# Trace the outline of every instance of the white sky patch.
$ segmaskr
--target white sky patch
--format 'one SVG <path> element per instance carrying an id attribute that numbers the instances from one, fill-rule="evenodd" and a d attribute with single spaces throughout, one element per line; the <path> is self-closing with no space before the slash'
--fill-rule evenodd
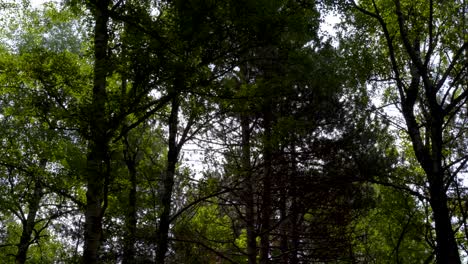
<path id="1" fill-rule="evenodd" d="M 336 31 L 335 26 L 339 23 L 341 22 L 341 18 L 336 14 L 332 13 L 329 13 L 324 16 L 323 20 L 320 24 L 320 33 L 325 35 L 332 36 L 332 37 L 336 36 Z"/>
<path id="2" fill-rule="evenodd" d="M 46 0 L 31 0 L 30 3 L 31 1 L 31 6 L 35 8 L 39 8 L 40 7 L 46 2 L 49 2 Z"/>
<path id="3" fill-rule="evenodd" d="M 324 38 L 327 39 L 331 39 L 331 43 L 335 46 L 337 46 L 338 42 L 336 38 L 337 36 L 337 31 L 336 26 L 341 22 L 341 18 L 335 13 L 326 13 L 323 18 L 323 19 L 320 24 L 319 35 L 319 36 Z"/>

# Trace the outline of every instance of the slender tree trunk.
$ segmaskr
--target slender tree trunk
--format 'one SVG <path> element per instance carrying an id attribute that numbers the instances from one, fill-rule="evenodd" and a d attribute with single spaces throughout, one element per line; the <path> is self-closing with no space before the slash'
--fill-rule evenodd
<path id="1" fill-rule="evenodd" d="M 250 126 L 248 114 L 244 113 L 241 116 L 242 144 L 242 170 L 244 174 L 245 186 L 245 195 L 244 195 L 246 210 L 246 219 L 247 241 L 247 246 L 248 264 L 255 264 L 257 255 L 256 235 L 255 226 L 255 215 L 254 192 L 254 188 L 255 182 L 252 173 L 250 158 Z"/>
<path id="2" fill-rule="evenodd" d="M 447 203 L 448 202 L 444 179 L 444 173 L 442 165 L 443 156 L 442 155 L 442 150 L 443 142 L 442 137 L 443 117 L 440 109 L 432 108 L 432 114 L 433 118 L 431 122 L 432 124 L 431 132 L 432 164 L 427 164 L 432 167 L 425 168 L 429 180 L 430 202 L 433 211 L 433 215 L 436 229 L 436 238 L 437 246 L 436 255 L 438 263 L 446 263 L 461 264 L 460 256 L 458 250 L 458 246 L 455 237 L 451 222 L 451 218 Z"/>
<path id="3" fill-rule="evenodd" d="M 263 188 L 262 199 L 261 222 L 260 236 L 261 240 L 260 255 L 260 263 L 263 264 L 269 263 L 270 251 L 270 229 L 271 207 L 271 175 L 272 167 L 271 128 L 272 117 L 271 106 L 271 99 L 267 99 L 267 101 L 264 106 L 263 112 L 264 116 L 263 127 L 264 125 L 264 139 L 263 154 L 264 158 L 263 175 Z"/>
<path id="4" fill-rule="evenodd" d="M 455 239 L 450 219 L 451 219 L 447 204 L 447 196 L 443 184 L 436 182 L 443 182 L 441 181 L 437 180 L 430 184 L 430 191 L 431 197 L 430 202 L 433 214 L 435 224 L 437 249 L 436 254 L 437 263 L 461 264 L 457 243 Z"/>
<path id="5" fill-rule="evenodd" d="M 402 10 L 402 3 L 398 0 L 393 0 L 397 19 L 399 37 L 395 38 L 394 32 L 389 29 L 386 17 L 381 16 L 378 6 L 374 3 L 373 11 L 369 11 L 352 1 L 353 5 L 362 13 L 376 19 L 382 28 L 387 44 L 389 57 L 401 102 L 402 109 L 415 154 L 419 163 L 424 170 L 429 184 L 430 202 L 433 213 L 436 233 L 436 255 L 438 263 L 444 263 L 457 264 L 461 263 L 457 242 L 453 231 L 446 190 L 447 184 L 444 179 L 445 172 L 442 163 L 444 159 L 442 155 L 444 126 L 444 120 L 451 111 L 445 111 L 457 106 L 456 100 L 448 104 L 441 102 L 439 91 L 447 88 L 447 94 L 453 87 L 448 84 L 451 77 L 445 80 L 433 77 L 433 69 L 426 63 L 436 58 L 437 51 L 433 55 L 430 47 L 425 56 L 421 52 L 421 45 L 427 45 L 427 39 L 421 41 L 420 37 L 424 37 L 425 31 L 422 35 L 407 24 L 406 16 Z M 433 36 L 434 21 L 432 17 L 435 12 L 433 1 L 429 1 L 429 46 L 435 48 L 440 38 Z M 417 120 L 415 116 L 415 107 L 418 100 L 421 105 L 420 109 L 427 107 L 428 113 L 424 115 L 422 121 Z M 456 68 L 459 64 L 455 63 L 459 58 L 453 57 L 452 65 L 439 74 L 449 76 L 454 73 L 452 66 Z M 398 61 L 396 47 L 401 44 L 408 57 Z M 411 80 L 408 86 L 401 76 L 401 71 L 408 71 L 411 76 Z M 453 91 L 452 98 L 466 100 L 466 95 L 461 94 L 454 96 L 458 88 Z M 426 126 L 426 137 L 424 142 L 420 130 L 422 126 Z M 444 84 L 438 84 L 441 80 Z"/>
<path id="6" fill-rule="evenodd" d="M 461 263 L 457 244 L 451 222 L 451 218 L 447 203 L 446 183 L 444 181 L 444 173 L 442 167 L 442 134 L 441 123 L 432 130 L 432 133 L 438 133 L 438 135 L 434 135 L 431 143 L 432 153 L 428 153 L 426 148 L 423 145 L 419 133 L 415 133 L 416 129 L 410 124 L 415 124 L 415 122 L 409 122 L 408 129 L 412 138 L 414 150 L 419 161 L 427 176 L 429 182 L 430 202 L 433 213 L 436 235 L 436 255 L 438 263 L 444 263 L 457 264 Z"/>
<path id="7" fill-rule="evenodd" d="M 88 117 L 90 121 L 90 127 L 91 137 L 88 144 L 87 169 L 87 191 L 86 195 L 87 199 L 85 211 L 85 224 L 84 247 L 82 263 L 91 264 L 98 263 L 98 254 L 102 238 L 102 221 L 106 205 L 107 186 L 109 175 L 109 160 L 108 149 L 109 135 L 107 135 L 107 123 L 105 111 L 105 106 L 107 98 L 106 87 L 106 79 L 108 72 L 108 60 L 107 56 L 108 38 L 108 25 L 109 17 L 108 12 L 109 0 L 96 1 L 93 11 L 95 20 L 94 33 L 94 57 L 95 55 L 94 67 L 93 101 L 88 111 Z"/>
<path id="8" fill-rule="evenodd" d="M 27 258 L 27 254 L 30 244 L 31 240 L 31 236 L 35 226 L 36 216 L 40 206 L 40 202 L 42 198 L 43 194 L 42 190 L 42 186 L 39 179 L 36 179 L 34 185 L 34 189 L 32 197 L 28 202 L 28 214 L 26 218 L 22 220 L 22 232 L 18 246 L 17 245 L 18 250 L 16 255 L 15 260 L 17 264 L 21 264 L 25 263 Z M 45 162 L 42 166 L 45 167 Z"/>
<path id="9" fill-rule="evenodd" d="M 461 264 L 458 248 L 451 222 L 451 218 L 447 203 L 446 183 L 444 181 L 444 173 L 442 165 L 443 156 L 442 155 L 442 149 L 443 143 L 442 138 L 443 116 L 441 110 L 434 102 L 431 110 L 432 119 L 428 122 L 429 135 L 425 135 L 430 138 L 430 144 L 424 144 L 413 112 L 413 108 L 414 102 L 407 100 L 403 103 L 403 113 L 405 117 L 408 128 L 408 132 L 411 138 L 416 156 L 418 160 L 425 172 L 429 183 L 430 201 L 434 219 L 436 235 L 436 253 L 437 263 Z"/>
<path id="10" fill-rule="evenodd" d="M 287 183 L 282 181 L 286 180 L 284 177 L 280 183 L 284 184 L 280 189 L 280 202 L 279 206 L 281 226 L 280 233 L 281 234 L 280 243 L 281 259 L 282 259 L 281 263 L 289 263 L 289 250 L 288 246 L 289 242 L 288 234 L 289 230 L 288 231 L 288 226 L 290 222 L 290 219 L 288 215 L 287 208 L 288 194 L 287 196 L 288 191 L 287 191 L 289 187 Z M 289 173 L 286 167 L 284 173 L 287 174 Z"/>
<path id="11" fill-rule="evenodd" d="M 103 203 L 105 199 L 105 178 L 108 178 L 106 165 L 108 164 L 107 160 L 107 148 L 98 145 L 102 144 L 96 144 L 97 146 L 93 146 L 89 155 L 88 156 L 88 161 L 87 194 L 86 192 L 87 201 L 85 210 L 85 234 L 83 258 L 83 263 L 87 264 L 98 263 L 98 254 L 101 242 L 102 242 L 102 221 L 104 212 L 106 207 Z M 100 159 L 103 162 L 99 162 Z"/>
<path id="12" fill-rule="evenodd" d="M 170 219 L 173 187 L 176 167 L 178 159 L 178 146 L 176 137 L 178 129 L 179 100 L 178 96 L 174 96 L 171 105 L 171 112 L 169 120 L 169 143 L 168 141 L 169 148 L 167 160 L 167 165 L 165 174 L 163 176 L 162 187 L 160 198 L 162 208 L 157 237 L 156 263 L 161 264 L 165 263 L 165 259 L 168 248 L 168 238 L 170 223 Z"/>
<path id="13" fill-rule="evenodd" d="M 298 229 L 300 225 L 299 224 L 299 211 L 298 200 L 297 196 L 292 198 L 291 213 L 291 221 L 292 223 L 290 228 L 291 230 L 291 234 L 290 257 L 290 264 L 298 264 L 299 262 L 298 254 L 300 242 L 299 235 L 299 231 Z"/>
<path id="14" fill-rule="evenodd" d="M 290 264 L 295 264 L 299 263 L 298 255 L 299 243 L 299 231 L 298 229 L 300 225 L 299 222 L 300 213 L 299 210 L 299 199 L 297 190 L 298 188 L 297 173 L 298 175 L 297 164 L 297 160 L 296 145 L 294 141 L 290 145 L 291 151 L 289 181 L 291 201 L 289 221 L 290 225 L 289 224 L 290 234 L 291 240 L 288 247 L 289 251 L 289 258 Z"/>
<path id="15" fill-rule="evenodd" d="M 125 221 L 126 223 L 126 236 L 124 242 L 123 264 L 128 264 L 135 263 L 135 253 L 136 231 L 137 217 L 136 212 L 137 205 L 136 207 L 137 179 L 136 175 L 137 173 L 136 166 L 137 168 L 136 154 L 130 154 L 129 145 L 128 141 L 126 141 L 126 149 L 124 153 L 125 160 L 129 173 L 131 186 L 129 191 L 128 198 L 128 205 L 126 217 Z"/>

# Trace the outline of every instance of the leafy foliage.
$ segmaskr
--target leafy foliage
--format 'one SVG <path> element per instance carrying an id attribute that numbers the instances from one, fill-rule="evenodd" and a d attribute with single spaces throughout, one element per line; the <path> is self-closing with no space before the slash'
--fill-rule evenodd
<path id="1" fill-rule="evenodd" d="M 455 251 L 465 249 L 467 242 L 466 188 L 461 180 L 466 163 L 466 18 L 466 4 L 462 1 L 334 1 L 263 0 L 259 1 L 156 1 L 112 0 L 86 1 L 49 2 L 34 10 L 27 0 L 11 4 L 1 1 L 0 73 L 0 259 L 9 263 L 288 263 L 420 263 L 443 262 L 440 222 L 444 204 L 454 231 Z M 339 13 L 343 21 L 336 40 L 322 38 L 318 32 L 328 9 Z M 379 100 L 402 111 L 406 129 L 377 104 Z"/>

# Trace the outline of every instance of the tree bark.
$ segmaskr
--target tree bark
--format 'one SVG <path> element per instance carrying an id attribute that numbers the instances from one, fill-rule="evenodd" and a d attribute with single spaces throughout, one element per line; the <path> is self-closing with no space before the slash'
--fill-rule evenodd
<path id="1" fill-rule="evenodd" d="M 430 191 L 431 197 L 430 202 L 433 212 L 436 234 L 436 255 L 437 263 L 446 263 L 461 264 L 457 243 L 455 239 L 450 219 L 451 219 L 447 204 L 447 197 L 443 183 L 436 183 L 441 181 L 437 180 L 430 184 Z M 435 178 L 440 178 L 440 176 L 435 176 Z"/>
<path id="2" fill-rule="evenodd" d="M 136 153 L 132 154 L 130 148 L 128 140 L 125 141 L 126 149 L 124 152 L 124 156 L 130 178 L 130 183 L 131 185 L 128 196 L 128 205 L 125 222 L 126 222 L 126 235 L 124 239 L 123 260 L 122 264 L 128 264 L 135 263 L 135 250 L 136 236 L 137 214 L 137 200 L 136 196 L 137 190 L 137 169 L 136 171 L 137 164 L 136 157 Z"/>
<path id="3" fill-rule="evenodd" d="M 298 175 L 296 145 L 294 140 L 290 145 L 291 151 L 291 158 L 290 179 L 289 177 L 291 192 L 291 197 L 290 222 L 290 226 L 291 240 L 289 248 L 290 252 L 290 264 L 298 264 L 299 262 L 298 254 L 300 242 L 299 234 L 300 220 L 300 207 L 299 202 L 302 197 L 298 197 L 298 187 L 299 183 L 297 179 Z"/>
<path id="4" fill-rule="evenodd" d="M 288 227 L 290 219 L 288 215 L 287 206 L 288 197 L 287 193 L 288 188 L 290 188 L 286 182 L 282 182 L 286 179 L 284 177 L 280 183 L 285 185 L 282 186 L 288 186 L 285 188 L 280 188 L 279 192 L 280 192 L 279 210 L 280 214 L 280 223 L 281 221 L 280 230 L 280 245 L 281 259 L 281 263 L 289 263 L 289 247 L 288 249 L 289 241 L 289 232 Z M 289 173 L 286 167 L 283 173 L 289 174 Z"/>
<path id="5" fill-rule="evenodd" d="M 448 263 L 461 264 L 461 262 L 457 244 L 451 223 L 451 218 L 447 203 L 446 184 L 444 180 L 444 170 L 442 165 L 443 157 L 442 153 L 443 145 L 443 141 L 444 111 L 437 101 L 437 93 L 431 82 L 427 81 L 423 84 L 426 98 L 428 102 L 429 114 L 426 118 L 426 130 L 425 141 L 423 140 L 417 120 L 414 113 L 414 109 L 420 84 L 421 74 L 426 74 L 424 78 L 428 80 L 427 71 L 418 70 L 413 64 L 411 70 L 412 80 L 406 92 L 406 96 L 402 99 L 402 109 L 403 113 L 416 157 L 419 163 L 425 172 L 429 185 L 430 200 L 429 201 L 433 212 L 436 234 L 436 257 L 438 263 Z M 416 47 L 413 51 L 416 55 L 417 59 L 420 60 L 418 49 Z"/>
<path id="6" fill-rule="evenodd" d="M 436 249 L 436 258 L 438 263 L 448 263 L 461 264 L 460 256 L 458 251 L 458 247 L 452 226 L 450 213 L 448 207 L 448 202 L 446 190 L 446 184 L 444 180 L 444 170 L 442 164 L 443 157 L 442 154 L 443 142 L 442 138 L 443 128 L 443 117 L 442 110 L 435 106 L 432 110 L 433 121 L 429 123 L 432 124 L 431 133 L 431 148 L 432 146 L 431 152 L 432 162 L 426 166 L 425 170 L 429 180 L 430 202 L 433 211 L 436 233 L 436 240 L 437 244 Z"/>
<path id="7" fill-rule="evenodd" d="M 241 123 L 242 141 L 242 166 L 243 178 L 245 181 L 245 189 L 244 198 L 246 213 L 247 246 L 248 264 L 255 264 L 257 255 L 256 235 L 255 224 L 255 215 L 254 192 L 254 188 L 255 182 L 252 173 L 250 158 L 250 127 L 249 118 L 246 113 L 242 113 L 240 118 Z"/>
<path id="8" fill-rule="evenodd" d="M 352 1 L 353 6 L 366 15 L 376 19 L 382 28 L 389 54 L 391 65 L 401 102 L 402 110 L 415 154 L 419 163 L 425 172 L 429 184 L 430 204 L 433 212 L 436 234 L 436 257 L 438 263 L 450 263 L 457 264 L 461 263 L 458 247 L 452 227 L 446 189 L 448 184 L 444 179 L 443 157 L 442 152 L 444 145 L 443 140 L 444 120 L 450 112 L 448 108 L 453 109 L 468 97 L 466 91 L 461 94 L 444 108 L 444 102 L 438 103 L 438 91 L 447 80 L 445 77 L 437 81 L 433 77 L 427 62 L 432 61 L 433 50 L 430 46 L 423 58 L 420 51 L 421 42 L 419 32 L 410 32 L 411 28 L 406 22 L 406 17 L 403 13 L 402 6 L 399 0 L 394 1 L 398 27 L 398 40 L 395 39 L 388 27 L 388 23 L 381 15 L 381 11 L 374 2 L 373 11 L 369 11 Z M 429 6 L 430 17 L 428 22 L 429 38 L 429 46 L 434 45 L 433 28 L 433 22 L 434 6 L 431 0 Z M 428 112 L 419 123 L 415 115 L 415 104 L 421 96 L 420 102 L 426 107 Z M 401 44 L 408 57 L 402 61 L 409 62 L 409 65 L 401 65 L 397 59 L 396 46 Z M 399 71 L 404 71 L 407 66 L 411 77 L 410 83 L 408 86 Z M 426 126 L 426 137 L 424 142 L 419 128 Z M 451 66 L 459 59 L 460 51 L 457 52 L 452 59 Z M 452 69 L 450 65 L 441 76 L 449 76 Z M 409 33 L 416 33 L 411 38 Z M 401 41 L 399 44 L 394 41 Z"/>
<path id="9" fill-rule="evenodd" d="M 35 179 L 34 188 L 32 198 L 28 202 L 28 214 L 26 218 L 21 220 L 22 224 L 22 231 L 19 244 L 17 245 L 18 250 L 15 259 L 16 264 L 23 264 L 26 262 L 28 249 L 31 243 L 31 236 L 35 226 L 36 222 L 36 215 L 40 208 L 40 202 L 42 198 L 43 194 L 42 189 L 42 185 L 39 179 Z M 45 162 L 40 166 L 45 168 Z"/>
<path id="10" fill-rule="evenodd" d="M 162 211 L 160 219 L 157 237 L 156 263 L 161 264 L 165 263 L 166 254 L 168 249 L 168 238 L 170 223 L 170 219 L 173 187 L 176 167 L 178 159 L 178 147 L 177 140 L 179 105 L 179 100 L 178 96 L 174 96 L 171 105 L 171 113 L 169 119 L 169 135 L 167 165 L 166 170 L 163 176 L 162 184 L 163 186 L 160 197 Z"/>
<path id="11" fill-rule="evenodd" d="M 95 20 L 94 33 L 94 71 L 93 98 L 92 103 L 88 111 L 90 134 L 90 138 L 88 147 L 86 179 L 87 185 L 85 216 L 84 247 L 82 263 L 91 264 L 98 263 L 98 254 L 102 239 L 102 221 L 106 205 L 107 186 L 109 178 L 109 152 L 108 148 L 109 140 L 109 136 L 107 133 L 108 124 L 105 111 L 105 107 L 107 99 L 106 84 L 106 79 L 109 69 L 107 52 L 108 46 L 108 23 L 109 21 L 108 8 L 110 0 L 96 1 L 93 11 Z"/>
<path id="12" fill-rule="evenodd" d="M 405 118 L 409 133 L 417 159 L 426 174 L 429 183 L 430 203 L 433 212 L 436 234 L 436 257 L 438 263 L 452 263 L 457 264 L 461 262 L 455 237 L 452 227 L 450 214 L 447 203 L 446 183 L 444 181 L 444 171 L 442 165 L 443 158 L 442 153 L 443 142 L 442 137 L 443 118 L 442 109 L 435 105 L 431 106 L 431 120 L 428 120 L 427 128 L 429 135 L 425 135 L 430 138 L 430 144 L 424 144 L 416 119 L 413 113 L 414 102 L 409 95 L 403 103 L 403 114 Z"/>
<path id="13" fill-rule="evenodd" d="M 263 264 L 269 263 L 270 253 L 270 228 L 271 206 L 271 174 L 272 168 L 271 129 L 272 116 L 271 107 L 271 99 L 266 97 L 266 100 L 263 111 L 263 124 L 264 128 L 263 151 L 264 160 L 263 173 L 263 181 L 262 179 L 263 187 L 262 199 L 261 218 L 261 223 L 260 236 L 261 240 L 260 251 L 260 263 Z"/>

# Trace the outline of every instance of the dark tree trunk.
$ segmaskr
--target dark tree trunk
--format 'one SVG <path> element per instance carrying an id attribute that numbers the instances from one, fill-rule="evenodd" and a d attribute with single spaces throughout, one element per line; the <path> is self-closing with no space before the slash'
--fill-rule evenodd
<path id="1" fill-rule="evenodd" d="M 271 99 L 266 99 L 263 111 L 263 124 L 264 128 L 263 143 L 263 156 L 264 160 L 263 173 L 263 181 L 262 179 L 263 187 L 262 199 L 261 218 L 261 223 L 260 236 L 261 240 L 260 251 L 260 263 L 263 264 L 269 263 L 270 249 L 270 228 L 271 206 L 271 174 L 272 168 L 271 125 L 272 120 L 271 103 Z"/>
<path id="2" fill-rule="evenodd" d="M 109 135 L 107 135 L 107 123 L 105 109 L 105 105 L 107 100 L 106 81 L 109 66 L 107 53 L 108 47 L 108 25 L 109 17 L 108 12 L 109 0 L 96 1 L 96 3 L 92 10 L 95 18 L 94 35 L 94 73 L 93 96 L 92 104 L 88 110 L 89 125 L 91 136 L 89 142 L 87 160 L 87 186 L 85 214 L 84 249 L 82 262 L 86 264 L 91 264 L 98 263 L 98 254 L 102 239 L 102 220 L 106 206 L 107 186 L 109 178 L 109 156 L 108 149 Z"/>
<path id="3" fill-rule="evenodd" d="M 458 248 L 451 222 L 451 218 L 447 203 L 448 202 L 446 190 L 446 184 L 444 180 L 444 171 L 442 165 L 443 156 L 442 155 L 443 142 L 442 138 L 443 116 L 443 111 L 434 99 L 430 105 L 431 118 L 428 120 L 426 128 L 427 133 L 426 140 L 430 142 L 425 144 L 421 135 L 416 118 L 413 113 L 414 104 L 416 99 L 415 96 L 410 96 L 415 93 L 410 93 L 402 104 L 403 112 L 416 156 L 418 160 L 425 172 L 429 183 L 430 202 L 433 213 L 436 233 L 436 257 L 438 263 L 446 263 L 461 264 Z M 420 84 L 418 82 L 419 77 L 417 73 L 413 71 L 414 79 L 414 83 L 413 88 Z M 432 90 L 430 86 L 427 90 Z"/>
<path id="4" fill-rule="evenodd" d="M 433 212 L 436 234 L 436 255 L 437 263 L 446 263 L 461 264 L 457 243 L 455 239 L 452 227 L 450 214 L 447 205 L 447 197 L 444 186 L 439 180 L 437 180 L 430 184 L 430 191 L 431 197 L 430 202 Z"/>
<path id="5" fill-rule="evenodd" d="M 299 211 L 298 200 L 297 196 L 292 198 L 291 213 L 290 217 L 291 221 L 290 231 L 291 233 L 290 252 L 289 254 L 290 264 L 298 264 L 299 262 L 298 254 L 300 242 L 299 235 L 299 231 L 298 229 L 300 225 L 299 217 L 300 217 Z"/>
<path id="6" fill-rule="evenodd" d="M 280 183 L 283 187 L 279 187 L 280 197 L 279 212 L 280 210 L 280 223 L 281 221 L 280 230 L 280 235 L 281 233 L 280 241 L 281 263 L 289 263 L 289 247 L 288 249 L 289 240 L 288 235 L 289 237 L 288 223 L 290 220 L 287 210 L 287 204 L 288 198 L 287 191 L 289 187 L 287 183 L 283 181 L 285 180 L 284 177 Z M 287 168 L 285 168 L 284 173 L 289 174 Z"/>
<path id="7" fill-rule="evenodd" d="M 436 80 L 442 76 L 450 76 L 459 63 L 463 63 L 460 59 L 460 53 L 452 57 L 452 65 L 448 67 L 437 77 L 433 76 L 434 69 L 430 69 L 428 62 L 434 59 L 436 52 L 430 48 L 425 54 L 421 54 L 421 46 L 427 44 L 427 39 L 421 41 L 420 37 L 424 37 L 407 23 L 402 4 L 399 0 L 394 0 L 394 4 L 399 36 L 395 38 L 394 32 L 388 28 L 388 22 L 381 16 L 378 5 L 374 5 L 372 10 L 367 10 L 352 0 L 352 5 L 365 15 L 375 18 L 381 26 L 387 46 L 390 61 L 401 103 L 403 116 L 404 116 L 415 154 L 419 163 L 424 170 L 429 184 L 430 204 L 433 212 L 436 234 L 436 257 L 438 263 L 444 263 L 457 264 L 461 263 L 458 247 L 452 227 L 450 213 L 447 203 L 447 184 L 451 183 L 444 180 L 445 169 L 442 165 L 444 158 L 441 153 L 444 147 L 443 136 L 445 127 L 444 120 L 455 111 L 459 109 L 468 96 L 466 91 L 456 96 L 454 92 L 459 90 L 449 83 L 450 78 Z M 440 38 L 434 36 L 434 21 L 432 16 L 435 12 L 433 1 L 429 1 L 429 8 L 430 18 L 428 22 L 429 47 L 436 47 Z M 450 102 L 444 98 L 439 98 L 442 87 L 446 90 L 448 96 L 451 89 L 456 89 L 452 93 L 452 98 Z M 418 120 L 415 115 L 417 102 L 421 104 L 420 108 L 425 112 L 422 121 Z M 399 60 L 396 48 L 399 44 L 408 57 Z M 409 70 L 411 78 L 409 83 L 402 77 L 401 72 Z M 424 141 L 420 131 L 423 126 L 427 129 Z"/>
<path id="8" fill-rule="evenodd" d="M 291 171 L 289 180 L 290 182 L 291 201 L 290 218 L 290 227 L 291 241 L 289 247 L 290 264 L 295 264 L 299 263 L 298 255 L 299 243 L 299 231 L 298 229 L 300 225 L 299 220 L 300 216 L 299 205 L 298 188 L 297 174 L 298 172 L 297 168 L 296 151 L 296 146 L 294 142 L 292 142 L 291 147 Z"/>
<path id="9" fill-rule="evenodd" d="M 446 184 L 444 180 L 444 171 L 442 165 L 443 158 L 442 153 L 443 139 L 442 141 L 443 125 L 442 109 L 434 107 L 432 111 L 433 120 L 430 122 L 432 126 L 431 131 L 431 158 L 431 164 L 426 165 L 425 170 L 429 180 L 430 202 L 433 214 L 435 224 L 437 248 L 436 253 L 437 263 L 448 263 L 461 264 L 460 256 L 458 250 L 458 246 L 455 237 L 451 222 L 451 218 L 447 203 L 448 202 L 446 190 Z"/>
<path id="10" fill-rule="evenodd" d="M 137 201 L 136 197 L 137 189 L 137 169 L 136 171 L 137 164 L 136 157 L 136 153 L 132 154 L 129 145 L 128 140 L 126 140 L 125 145 L 126 145 L 126 149 L 124 153 L 125 160 L 130 178 L 130 182 L 131 186 L 128 195 L 128 204 L 125 222 L 126 228 L 126 235 L 124 241 L 123 264 L 128 264 L 135 263 L 135 251 L 136 235 L 137 213 Z"/>
<path id="11" fill-rule="evenodd" d="M 36 179 L 34 185 L 34 189 L 32 197 L 28 202 L 28 214 L 26 219 L 22 219 L 22 231 L 19 244 L 17 245 L 18 250 L 16 255 L 15 260 L 17 264 L 21 264 L 25 263 L 27 258 L 27 254 L 31 241 L 31 236 L 35 226 L 36 216 L 40 206 L 40 202 L 42 198 L 43 194 L 42 190 L 42 186 L 39 179 Z"/>
<path id="12" fill-rule="evenodd" d="M 250 127 L 249 118 L 247 114 L 243 113 L 241 116 L 242 144 L 242 164 L 243 178 L 245 181 L 245 188 L 244 199 L 246 210 L 246 219 L 247 241 L 247 246 L 248 264 L 256 264 L 257 250 L 256 240 L 255 219 L 254 188 L 255 182 L 252 173 L 250 158 Z"/>
<path id="13" fill-rule="evenodd" d="M 160 198 L 162 210 L 159 225 L 157 237 L 156 263 L 161 264 L 165 263 L 166 254 L 168 249 L 168 238 L 170 223 L 170 219 L 173 187 L 176 167 L 178 159 L 178 145 L 177 140 L 179 105 L 179 100 L 178 96 L 174 96 L 171 105 L 171 113 L 169 119 L 169 140 L 168 144 L 169 146 L 166 171 L 163 176 L 162 184 L 163 188 L 162 187 Z"/>

